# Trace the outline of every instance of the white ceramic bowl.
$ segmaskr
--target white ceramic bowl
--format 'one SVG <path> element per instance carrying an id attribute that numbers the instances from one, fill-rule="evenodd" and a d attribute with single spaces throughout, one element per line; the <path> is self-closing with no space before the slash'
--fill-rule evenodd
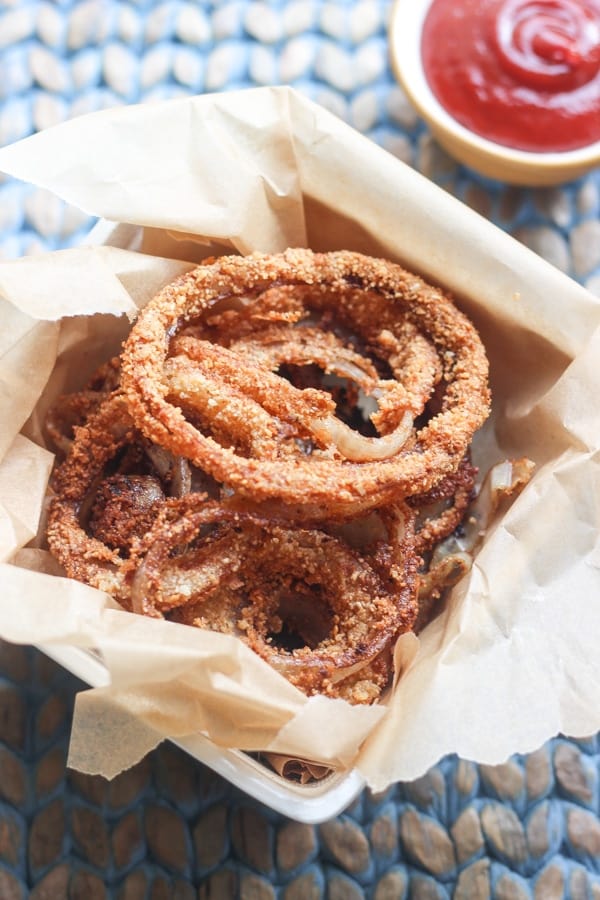
<path id="1" fill-rule="evenodd" d="M 477 135 L 456 121 L 440 104 L 430 89 L 424 73 L 421 54 L 421 35 L 424 21 L 432 0 L 395 0 L 390 21 L 389 34 L 390 58 L 396 77 L 440 144 L 459 161 L 487 176 L 515 184 L 535 186 L 556 184 L 577 178 L 600 164 L 600 141 L 575 151 L 539 153 L 519 150 L 501 145 Z"/>
<path id="2" fill-rule="evenodd" d="M 241 790 L 285 816 L 304 823 L 317 824 L 329 820 L 337 815 L 353 802 L 365 786 L 364 780 L 357 770 L 351 769 L 332 774 L 317 782 L 301 785 L 285 779 L 251 756 L 241 751 L 218 747 L 202 734 L 198 733 L 192 736 L 171 741 L 199 762 L 209 767 Z M 103 663 L 95 654 L 82 648 L 67 645 L 49 644 L 38 648 L 77 677 L 93 687 L 104 687 L 110 683 L 109 674 Z"/>

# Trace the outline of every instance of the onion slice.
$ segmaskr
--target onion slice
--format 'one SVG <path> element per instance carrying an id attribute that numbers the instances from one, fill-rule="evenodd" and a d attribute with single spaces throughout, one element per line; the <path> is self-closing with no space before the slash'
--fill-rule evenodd
<path id="1" fill-rule="evenodd" d="M 406 444 L 413 432 L 413 418 L 410 412 L 406 411 L 402 417 L 399 426 L 390 433 L 379 437 L 367 437 L 354 430 L 334 416 L 314 420 L 311 426 L 311 430 L 317 439 L 328 444 L 334 444 L 337 450 L 348 460 L 355 462 L 375 461 L 388 459 L 398 454 Z"/>

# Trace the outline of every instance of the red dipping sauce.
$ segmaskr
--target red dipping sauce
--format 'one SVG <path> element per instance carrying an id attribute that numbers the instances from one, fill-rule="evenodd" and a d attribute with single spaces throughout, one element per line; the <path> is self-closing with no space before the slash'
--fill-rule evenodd
<path id="1" fill-rule="evenodd" d="M 425 74 L 430 87 L 440 103 L 459 123 L 485 138 L 516 149 L 538 152 L 556 152 L 574 150 L 600 140 L 600 0 L 433 0 L 423 26 L 421 50 Z"/>

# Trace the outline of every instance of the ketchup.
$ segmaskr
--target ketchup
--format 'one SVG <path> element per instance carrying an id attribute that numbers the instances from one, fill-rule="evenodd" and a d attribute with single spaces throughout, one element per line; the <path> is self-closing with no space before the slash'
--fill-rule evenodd
<path id="1" fill-rule="evenodd" d="M 423 27 L 421 50 L 425 74 L 431 89 L 445 110 L 468 129 L 492 141 L 518 149 L 539 152 L 569 151 L 600 140 L 600 0 L 433 0 Z"/>

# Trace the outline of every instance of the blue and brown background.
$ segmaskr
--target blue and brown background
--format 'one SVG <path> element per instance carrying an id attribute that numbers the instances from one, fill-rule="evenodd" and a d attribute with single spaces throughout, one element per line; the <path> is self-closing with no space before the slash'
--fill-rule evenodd
<path id="1" fill-rule="evenodd" d="M 346 812 L 318 826 L 297 823 L 251 799 L 168 743 L 111 783 L 65 770 L 73 696 L 84 685 L 35 649 L 0 645 L 0 900 L 170 900 L 361 900 L 436 900 L 462 898 L 597 900 L 600 896 L 600 737 L 575 740 L 560 736 L 527 756 L 514 756 L 503 765 L 490 768 L 452 757 L 445 759 L 416 782 L 397 785 L 377 796 L 365 791 Z M 0 0 L 0 146 L 83 113 L 121 105 L 262 85 L 288 84 L 322 105 L 473 208 L 600 296 L 600 170 L 572 184 L 546 189 L 517 188 L 484 179 L 458 165 L 438 147 L 394 80 L 388 59 L 387 26 L 391 3 L 380 0 L 290 0 L 286 2 L 141 0 Z M 7 259 L 78 244 L 94 222 L 42 189 L 0 178 L 0 257 Z"/>

